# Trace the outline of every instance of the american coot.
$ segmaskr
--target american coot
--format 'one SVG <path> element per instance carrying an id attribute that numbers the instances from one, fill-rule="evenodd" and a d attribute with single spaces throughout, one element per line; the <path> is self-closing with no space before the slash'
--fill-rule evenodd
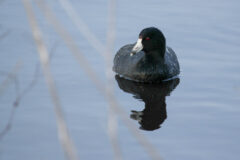
<path id="1" fill-rule="evenodd" d="M 163 80 L 170 79 L 176 76 L 180 73 L 180 69 L 177 57 L 175 53 L 171 48 L 166 46 L 165 38 L 162 32 L 158 28 L 153 27 L 143 29 L 140 33 L 138 39 L 135 44 L 129 44 L 124 46 L 119 50 L 115 56 L 113 69 L 116 73 L 125 78 L 128 79 L 140 82 L 159 82 Z"/>

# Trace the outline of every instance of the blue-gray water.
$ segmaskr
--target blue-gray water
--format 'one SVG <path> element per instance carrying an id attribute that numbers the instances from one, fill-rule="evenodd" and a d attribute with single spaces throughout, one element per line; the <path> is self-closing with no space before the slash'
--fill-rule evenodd
<path id="1" fill-rule="evenodd" d="M 191 160 L 200 160 L 204 159 L 215 160 L 234 160 L 240 158 L 240 104 L 240 2 L 236 0 L 216 0 L 208 1 L 204 0 L 160 1 L 131 1 L 123 0 L 117 2 L 116 32 L 115 53 L 122 45 L 135 42 L 141 29 L 151 26 L 157 27 L 163 31 L 167 40 L 167 45 L 171 46 L 177 54 L 181 66 L 180 83 L 170 95 L 166 97 L 166 105 L 167 119 L 162 123 L 161 128 L 153 131 L 146 131 L 139 129 L 156 147 L 163 159 L 168 160 L 182 159 Z M 28 160 L 56 159 L 61 160 L 65 158 L 58 140 L 54 109 L 42 73 L 38 72 L 37 82 L 21 99 L 18 107 L 14 109 L 13 104 L 16 98 L 16 94 L 21 94 L 34 78 L 38 64 L 38 55 L 23 5 L 20 1 L 11 1 L 1 0 L 0 5 L 0 85 L 6 77 L 5 72 L 11 71 L 18 60 L 22 61 L 23 65 L 17 74 L 19 87 L 17 90 L 13 81 L 0 97 L 0 132 L 4 133 L 0 140 L 0 160 L 7 160 L 23 159 Z M 91 160 L 100 159 L 113 159 L 113 151 L 107 133 L 108 104 L 94 86 L 56 33 L 44 18 L 38 7 L 34 4 L 34 10 L 37 15 L 37 19 L 43 33 L 45 42 L 52 52 L 51 65 L 52 72 L 58 89 L 70 133 L 76 145 L 80 159 L 87 159 Z M 102 42 L 106 42 L 107 18 L 107 1 L 103 0 L 80 1 L 72 0 L 71 2 L 77 10 L 79 15 Z M 104 60 L 88 43 L 76 28 L 62 8 L 58 1 L 48 2 L 60 20 L 72 35 L 80 48 L 100 77 L 105 81 Z M 118 136 L 124 159 L 150 159 L 143 149 L 121 121 L 119 119 Z M 144 102 L 134 99 L 132 95 L 121 90 L 115 80 L 115 90 L 117 97 L 124 109 L 129 115 L 129 119 L 134 122 L 136 126 L 141 127 L 138 122 L 130 118 L 131 110 L 140 111 L 144 109 Z M 10 128 L 7 132 L 3 132 L 11 116 L 14 112 Z"/>

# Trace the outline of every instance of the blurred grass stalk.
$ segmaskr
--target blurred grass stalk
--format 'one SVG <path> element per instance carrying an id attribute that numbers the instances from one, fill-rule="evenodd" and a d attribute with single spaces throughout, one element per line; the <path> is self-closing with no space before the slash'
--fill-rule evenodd
<path id="1" fill-rule="evenodd" d="M 114 47 L 116 34 L 115 30 L 116 26 L 116 0 L 108 0 L 108 24 L 107 33 L 106 38 L 107 36 L 106 45 L 106 53 L 104 56 L 106 68 L 105 69 L 107 81 L 106 90 L 109 98 L 111 94 L 113 98 L 114 96 L 115 98 L 114 92 L 113 79 L 114 75 L 113 75 L 111 70 L 112 66 L 112 62 L 111 64 L 113 58 L 112 54 L 114 51 Z M 118 123 L 116 114 L 113 108 L 111 107 L 114 107 L 114 100 L 113 102 L 111 98 L 109 101 L 108 122 L 108 132 L 110 140 L 111 141 L 114 152 L 114 158 L 115 160 L 119 160 L 123 159 L 123 157 L 120 145 L 118 141 Z"/>
<path id="2" fill-rule="evenodd" d="M 44 43 L 40 29 L 38 26 L 35 15 L 34 14 L 33 8 L 30 1 L 28 0 L 22 0 L 23 3 L 25 8 L 30 25 L 32 32 L 34 40 L 36 44 L 40 59 L 41 64 L 47 85 L 53 102 L 56 115 L 58 130 L 59 139 L 65 153 L 66 158 L 70 160 L 77 160 L 79 159 L 77 155 L 75 147 L 71 139 L 67 129 L 66 122 L 65 122 L 63 114 L 62 109 L 57 91 L 50 69 L 49 62 L 49 57 L 46 45 Z"/>

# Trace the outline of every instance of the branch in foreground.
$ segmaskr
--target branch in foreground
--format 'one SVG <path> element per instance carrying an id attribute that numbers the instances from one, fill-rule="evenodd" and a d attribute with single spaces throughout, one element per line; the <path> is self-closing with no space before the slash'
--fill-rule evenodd
<path id="1" fill-rule="evenodd" d="M 34 14 L 33 8 L 30 1 L 28 0 L 23 0 L 23 2 L 28 18 L 32 32 L 37 48 L 39 55 L 41 64 L 47 85 L 53 102 L 56 115 L 58 130 L 59 139 L 61 143 L 65 153 L 67 159 L 73 160 L 77 160 L 78 158 L 75 147 L 72 141 L 68 132 L 66 123 L 63 114 L 62 109 L 54 80 L 53 79 L 52 74 L 50 70 L 49 60 L 47 48 L 45 44 L 44 43 L 41 32 L 37 23 L 36 18 Z"/>

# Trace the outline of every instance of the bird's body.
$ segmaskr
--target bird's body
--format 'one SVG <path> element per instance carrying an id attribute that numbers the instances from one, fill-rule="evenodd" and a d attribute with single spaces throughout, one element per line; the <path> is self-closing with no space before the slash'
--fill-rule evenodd
<path id="1" fill-rule="evenodd" d="M 170 47 L 166 47 L 165 43 L 165 39 L 163 35 L 158 33 L 159 29 L 153 28 L 148 28 L 142 31 L 139 36 L 140 41 L 135 44 L 129 44 L 124 46 L 119 50 L 115 56 L 113 70 L 118 74 L 127 79 L 130 79 L 135 81 L 144 82 L 157 82 L 175 77 L 177 75 L 180 73 L 180 69 L 176 54 Z M 138 50 L 134 55 L 133 53 L 134 49 Z M 142 43 L 139 48 L 138 43 Z M 159 38 L 156 36 L 163 36 Z"/>

